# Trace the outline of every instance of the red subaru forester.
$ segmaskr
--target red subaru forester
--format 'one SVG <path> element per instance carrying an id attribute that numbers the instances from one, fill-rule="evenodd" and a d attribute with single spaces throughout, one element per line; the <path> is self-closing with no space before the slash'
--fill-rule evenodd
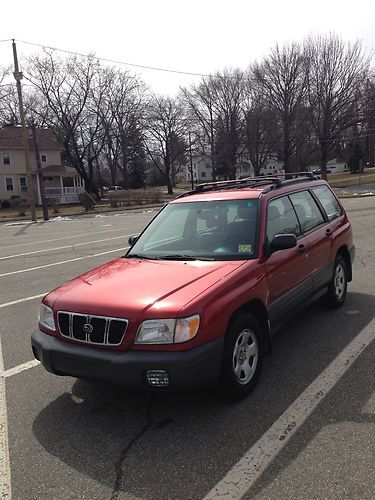
<path id="1" fill-rule="evenodd" d="M 140 235 L 129 238 L 130 248 L 126 254 L 84 274 L 50 292 L 42 301 L 38 330 L 32 336 L 32 348 L 36 359 L 40 360 L 46 369 L 54 374 L 109 381 L 122 386 L 137 388 L 176 389 L 217 384 L 226 396 L 236 399 L 247 395 L 256 383 L 260 373 L 263 355 L 271 352 L 272 333 L 300 308 L 319 298 L 330 307 L 340 307 L 345 301 L 348 283 L 352 278 L 352 264 L 354 253 L 351 225 L 342 206 L 326 182 L 305 173 L 282 180 L 278 178 L 253 178 L 200 185 L 193 191 L 181 196 L 163 208 Z"/>

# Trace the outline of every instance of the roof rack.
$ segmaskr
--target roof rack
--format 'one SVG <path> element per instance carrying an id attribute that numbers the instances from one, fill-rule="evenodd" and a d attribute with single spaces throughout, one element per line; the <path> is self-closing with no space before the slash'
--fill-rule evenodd
<path id="1" fill-rule="evenodd" d="M 200 193 L 217 190 L 223 190 L 227 189 L 252 187 L 264 185 L 266 190 L 270 190 L 273 189 L 294 183 L 305 182 L 308 180 L 314 180 L 319 179 L 311 172 L 295 172 L 291 173 L 280 174 L 269 176 L 264 176 L 248 177 L 240 179 L 210 182 L 196 185 L 194 189 L 177 197 L 179 198 Z"/>

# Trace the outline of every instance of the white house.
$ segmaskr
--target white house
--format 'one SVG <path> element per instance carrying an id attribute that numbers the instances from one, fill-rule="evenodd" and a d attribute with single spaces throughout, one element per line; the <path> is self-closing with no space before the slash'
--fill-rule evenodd
<path id="1" fill-rule="evenodd" d="M 193 159 L 193 178 L 194 182 L 204 182 L 212 180 L 212 171 L 211 158 L 205 154 L 201 156 L 195 157 Z M 191 174 L 190 170 L 191 170 L 190 164 L 187 164 L 185 168 L 186 178 L 186 182 L 191 182 Z"/>
<path id="2" fill-rule="evenodd" d="M 327 169 L 330 169 L 332 173 L 349 172 L 350 172 L 350 169 L 346 161 L 345 161 L 340 158 L 337 157 L 332 159 L 327 162 Z"/>
<path id="3" fill-rule="evenodd" d="M 208 155 L 204 155 L 193 158 L 193 178 L 194 182 L 204 182 L 212 180 L 212 174 L 211 159 Z M 284 173 L 282 161 L 278 160 L 276 156 L 272 155 L 267 159 L 265 167 L 262 167 L 260 171 L 260 175 L 273 175 L 277 174 L 280 175 Z M 239 179 L 254 176 L 254 169 L 251 161 L 247 156 L 243 156 L 239 159 L 236 171 L 236 178 Z M 186 181 L 189 182 L 191 181 L 190 165 L 188 164 L 185 168 Z"/>
<path id="4" fill-rule="evenodd" d="M 270 175 L 279 174 L 279 175 L 284 173 L 283 168 L 283 162 L 277 159 L 274 155 L 270 155 L 266 162 L 265 166 L 260 169 L 260 175 Z M 254 168 L 250 160 L 246 159 L 248 160 L 241 161 L 238 166 L 237 171 L 236 177 L 241 178 L 254 176 Z"/>
<path id="5" fill-rule="evenodd" d="M 350 172 L 350 169 L 346 161 L 338 157 L 335 157 L 327 162 L 327 170 L 331 172 L 331 173 L 335 173 Z M 317 163 L 313 163 L 315 164 L 310 164 L 306 169 L 307 171 L 312 172 L 315 170 L 319 170 L 320 168 L 319 164 Z"/>

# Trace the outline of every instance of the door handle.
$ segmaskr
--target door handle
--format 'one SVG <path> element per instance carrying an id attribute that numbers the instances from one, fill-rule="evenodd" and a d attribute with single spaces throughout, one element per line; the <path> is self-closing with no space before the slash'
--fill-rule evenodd
<path id="1" fill-rule="evenodd" d="M 326 236 L 331 236 L 333 233 L 334 232 L 330 229 L 326 229 Z"/>
<path id="2" fill-rule="evenodd" d="M 307 250 L 306 249 L 305 245 L 301 244 L 300 244 L 297 249 L 297 252 L 302 253 L 303 253 Z"/>

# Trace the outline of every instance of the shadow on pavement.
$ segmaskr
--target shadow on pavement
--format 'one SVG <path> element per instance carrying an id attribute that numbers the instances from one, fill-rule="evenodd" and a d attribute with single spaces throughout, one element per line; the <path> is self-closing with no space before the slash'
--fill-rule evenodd
<path id="1" fill-rule="evenodd" d="M 247 399 L 235 404 L 226 402 L 217 397 L 214 390 L 190 393 L 129 393 L 113 387 L 75 380 L 71 393 L 66 392 L 50 403 L 37 415 L 33 427 L 34 435 L 48 452 L 79 472 L 105 484 L 112 489 L 112 499 L 122 492 L 148 499 L 176 498 L 195 499 L 202 497 L 214 486 L 301 393 L 342 350 L 374 318 L 375 298 L 369 295 L 350 293 L 344 308 L 330 312 L 316 303 L 290 321 L 275 337 L 273 354 L 265 359 L 263 374 L 254 392 Z M 364 386 L 355 394 L 356 400 L 352 401 L 351 418 L 359 418 L 355 409 L 364 404 L 374 387 Z M 297 446 L 290 460 L 302 450 Z M 305 444 L 314 436 L 306 434 Z M 337 409 L 336 418 L 341 418 Z"/>

